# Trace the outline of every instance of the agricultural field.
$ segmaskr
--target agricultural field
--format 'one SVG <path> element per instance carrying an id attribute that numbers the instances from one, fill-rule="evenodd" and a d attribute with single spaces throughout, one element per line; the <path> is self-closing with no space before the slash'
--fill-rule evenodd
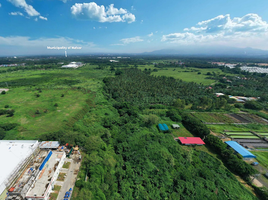
<path id="1" fill-rule="evenodd" d="M 250 132 L 225 132 L 225 134 L 230 135 L 254 135 Z"/>
<path id="2" fill-rule="evenodd" d="M 237 121 L 232 118 L 227 115 L 229 114 L 219 113 L 214 113 L 194 112 L 196 113 L 191 113 L 191 114 L 199 119 L 203 122 L 210 123 L 236 123 Z"/>
<path id="3" fill-rule="evenodd" d="M 242 136 L 236 136 L 233 135 L 229 137 L 235 138 L 239 138 L 252 139 L 257 139 L 260 137 L 256 136 L 252 135 L 253 136 L 244 135 L 246 136 L 240 135 Z"/>
<path id="4" fill-rule="evenodd" d="M 263 133 L 257 132 L 256 133 L 262 136 L 268 136 L 268 132 Z"/>
<path id="5" fill-rule="evenodd" d="M 217 133 L 230 132 L 248 132 L 252 131 L 259 132 L 266 132 L 268 131 L 268 127 L 267 125 L 255 124 L 221 124 L 213 125 L 209 124 L 207 125 L 210 130 Z"/>
<path id="6" fill-rule="evenodd" d="M 260 117 L 254 114 L 250 114 L 238 113 L 239 114 L 232 113 L 234 114 L 229 114 L 230 118 L 231 116 L 232 118 L 237 120 L 237 123 L 256 123 L 266 125 L 268 125 L 267 121 L 264 120 Z"/>

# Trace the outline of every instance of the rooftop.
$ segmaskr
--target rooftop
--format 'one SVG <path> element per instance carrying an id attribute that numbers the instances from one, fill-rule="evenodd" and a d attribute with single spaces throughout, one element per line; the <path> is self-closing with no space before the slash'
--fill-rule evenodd
<path id="1" fill-rule="evenodd" d="M 0 166 L 0 193 L 2 193 L 2 191 L 6 188 L 3 188 L 2 184 L 6 184 L 5 183 L 11 175 L 15 172 L 17 168 L 21 166 L 21 163 L 26 160 L 25 159 L 29 157 L 38 146 L 38 141 L 36 140 L 0 140 L 0 159 L 2 164 Z"/>
<path id="2" fill-rule="evenodd" d="M 60 145 L 58 141 L 42 141 L 40 145 L 39 144 L 40 149 L 47 148 L 48 148 L 51 149 L 49 148 L 55 149 L 59 147 Z"/>
<path id="3" fill-rule="evenodd" d="M 197 137 L 178 137 L 178 138 L 181 142 L 183 144 L 205 144 L 201 138 Z"/>
<path id="4" fill-rule="evenodd" d="M 254 155 L 246 149 L 243 147 L 238 143 L 234 141 L 226 141 L 225 143 L 235 150 L 235 151 L 241 155 L 245 158 L 256 158 L 256 156 Z"/>

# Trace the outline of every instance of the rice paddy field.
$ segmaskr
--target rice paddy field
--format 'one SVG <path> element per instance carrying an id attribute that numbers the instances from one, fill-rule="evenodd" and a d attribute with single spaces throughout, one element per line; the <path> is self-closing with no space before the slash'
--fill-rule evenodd
<path id="1" fill-rule="evenodd" d="M 230 135 L 254 135 L 250 132 L 225 132 L 225 134 Z"/>
<path id="2" fill-rule="evenodd" d="M 268 136 L 268 132 L 264 133 L 260 133 L 256 132 L 258 134 L 264 136 Z"/>

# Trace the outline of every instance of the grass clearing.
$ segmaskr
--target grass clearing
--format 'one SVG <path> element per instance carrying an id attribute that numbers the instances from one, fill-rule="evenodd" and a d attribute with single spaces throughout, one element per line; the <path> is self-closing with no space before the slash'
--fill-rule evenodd
<path id="1" fill-rule="evenodd" d="M 66 173 L 64 173 L 60 172 L 58 176 L 57 181 L 64 181 Z"/>
<path id="2" fill-rule="evenodd" d="M 50 198 L 48 199 L 53 200 L 57 200 L 58 194 L 59 193 L 51 193 L 50 196 Z"/>
<path id="3" fill-rule="evenodd" d="M 142 70 L 146 69 L 145 68 L 153 70 L 155 69 L 159 70 L 156 72 L 152 72 L 151 75 L 160 76 L 164 76 L 173 77 L 177 79 L 181 79 L 184 81 L 188 82 L 192 82 L 201 83 L 205 85 L 209 85 L 214 83 L 217 82 L 213 79 L 210 78 L 214 76 L 205 75 L 209 72 L 213 74 L 213 72 L 217 75 L 227 75 L 226 73 L 223 73 L 220 69 L 216 68 L 210 68 L 212 69 L 206 68 L 203 69 L 199 68 L 183 68 L 179 67 L 169 68 L 158 68 L 153 66 L 155 65 L 145 65 L 143 66 L 139 66 L 138 68 Z M 202 74 L 197 74 L 200 72 Z M 232 75 L 233 74 L 228 74 L 228 75 Z"/>
<path id="4" fill-rule="evenodd" d="M 60 191 L 61 187 L 62 186 L 56 185 L 55 184 L 53 191 L 58 192 Z"/>
<path id="5" fill-rule="evenodd" d="M 70 162 L 66 162 L 64 163 L 62 168 L 70 169 L 69 168 L 71 163 Z"/>

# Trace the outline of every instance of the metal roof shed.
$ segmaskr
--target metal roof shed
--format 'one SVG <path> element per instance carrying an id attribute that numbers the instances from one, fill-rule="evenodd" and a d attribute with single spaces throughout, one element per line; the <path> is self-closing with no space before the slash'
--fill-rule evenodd
<path id="1" fill-rule="evenodd" d="M 172 124 L 172 128 L 175 129 L 177 129 L 181 127 L 177 124 Z"/>
<path id="2" fill-rule="evenodd" d="M 244 158 L 256 158 L 256 156 L 254 155 L 246 149 L 236 142 L 234 141 L 226 141 L 225 143 L 232 148 Z"/>
<path id="3" fill-rule="evenodd" d="M 197 137 L 178 137 L 179 141 L 180 139 L 181 144 L 188 145 L 201 145 L 205 144 L 201 138 Z"/>
<path id="4" fill-rule="evenodd" d="M 160 131 L 165 131 L 165 129 L 162 124 L 158 124 L 158 127 Z"/>

